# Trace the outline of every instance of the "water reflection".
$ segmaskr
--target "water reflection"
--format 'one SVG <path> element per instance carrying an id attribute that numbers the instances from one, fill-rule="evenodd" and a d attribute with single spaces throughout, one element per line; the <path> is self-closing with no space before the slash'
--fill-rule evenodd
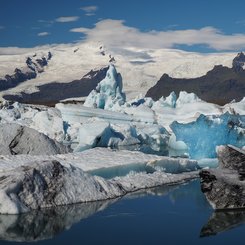
<path id="1" fill-rule="evenodd" d="M 26 214 L 16 215 L 0 215 L 0 239 L 8 241 L 28 242 L 50 239 L 63 232 L 69 230 L 66 234 L 69 239 L 77 238 L 81 240 L 90 241 L 91 237 L 90 235 L 91 230 L 95 230 L 100 233 L 100 238 L 107 240 L 111 240 L 111 231 L 115 232 L 115 240 L 120 234 L 120 228 L 118 231 L 115 227 L 122 225 L 124 228 L 125 237 L 132 237 L 134 228 L 138 226 L 135 239 L 141 239 L 137 232 L 144 230 L 143 234 L 149 233 L 156 235 L 155 240 L 159 241 L 163 239 L 161 229 L 166 230 L 165 236 L 171 240 L 177 229 L 182 237 L 190 236 L 202 245 L 205 239 L 198 240 L 200 228 L 203 224 L 202 222 L 207 219 L 211 211 L 210 207 L 200 189 L 199 179 L 183 185 L 165 186 L 142 190 L 125 196 L 121 201 L 106 211 L 104 211 L 102 215 L 94 216 L 94 219 L 88 219 L 87 222 L 80 222 L 85 219 L 100 211 L 104 210 L 119 200 L 118 199 L 84 204 L 79 204 L 34 211 Z M 215 212 L 201 231 L 200 236 L 210 236 L 228 230 L 245 222 L 245 209 L 244 211 L 222 212 Z M 156 224 L 150 229 L 146 227 L 144 222 L 147 219 Z M 78 229 L 83 231 L 83 235 L 79 236 L 76 230 L 72 226 L 79 222 Z M 143 245 L 148 243 L 148 236 L 143 236 Z M 182 244 L 182 239 L 176 239 Z M 49 244 L 47 240 L 43 244 Z"/>
<path id="2" fill-rule="evenodd" d="M 55 208 L 42 210 L 38 210 L 23 214 L 17 215 L 0 215 L 0 239 L 9 241 L 28 242 L 48 239 L 51 238 L 65 230 L 70 229 L 72 225 L 92 215 L 97 212 L 102 211 L 117 200 L 108 200 L 108 201 L 77 204 L 73 205 L 64 206 L 60 206 Z"/>
<path id="3" fill-rule="evenodd" d="M 222 232 L 227 231 L 231 229 L 241 225 L 245 223 L 245 210 L 237 210 L 233 211 L 220 211 L 214 212 L 207 222 L 203 227 L 200 233 L 200 236 L 203 237 L 214 235 L 215 235 Z"/>
<path id="4" fill-rule="evenodd" d="M 85 219 L 94 214 L 105 209 L 112 204 L 118 201 L 118 199 L 104 201 L 78 204 L 65 206 L 61 206 L 50 209 L 38 210 L 33 211 L 28 213 L 17 215 L 0 215 L 0 240 L 12 241 L 25 242 L 29 242 L 49 239 L 62 232 L 71 228 L 74 224 L 79 222 L 83 219 Z M 176 186 L 163 186 L 150 189 L 147 189 L 132 193 L 123 198 L 139 198 L 148 195 L 155 195 L 160 196 L 167 195 L 171 191 L 180 187 L 175 185 Z"/>

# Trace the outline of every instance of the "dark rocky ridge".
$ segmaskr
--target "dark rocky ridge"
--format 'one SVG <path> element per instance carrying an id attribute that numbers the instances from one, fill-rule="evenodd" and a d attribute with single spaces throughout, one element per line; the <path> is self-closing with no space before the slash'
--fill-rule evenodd
<path id="1" fill-rule="evenodd" d="M 215 66 L 212 70 L 207 72 L 207 74 L 201 77 L 188 79 L 184 78 L 171 78 L 168 74 L 164 74 L 157 83 L 157 84 L 148 90 L 146 94 L 147 97 L 151 97 L 155 100 L 158 100 L 162 96 L 166 97 L 173 91 L 177 94 L 181 91 L 192 92 L 196 94 L 200 98 L 205 101 L 222 105 L 228 103 L 234 99 L 239 102 L 245 95 L 245 71 L 243 67 L 245 63 L 245 56 L 241 51 L 234 59 L 232 68 L 225 67 L 221 65 Z"/>
<path id="2" fill-rule="evenodd" d="M 33 59 L 35 55 L 31 58 L 29 56 L 26 60 L 26 67 L 22 68 L 21 69 L 17 68 L 14 70 L 14 74 L 10 75 L 9 74 L 5 75 L 4 79 L 0 79 L 0 91 L 6 90 L 10 88 L 12 88 L 25 81 L 36 78 L 38 73 L 42 73 L 44 71 L 44 67 L 48 65 L 48 61 L 52 58 L 52 56 L 51 52 L 48 52 L 47 58 L 45 57 Z"/>
<path id="3" fill-rule="evenodd" d="M 97 71 L 92 70 L 79 80 L 75 80 L 71 82 L 67 83 L 51 83 L 38 86 L 39 91 L 30 94 L 23 92 L 20 93 L 20 95 L 14 95 L 8 94 L 3 96 L 5 100 L 17 101 L 22 103 L 39 104 L 47 105 L 52 106 L 62 100 L 69 98 L 80 97 L 84 97 L 88 95 L 92 90 L 96 88 L 97 85 L 101 80 L 105 78 L 108 67 L 101 69 Z"/>
<path id="4" fill-rule="evenodd" d="M 244 179 L 245 165 L 245 151 L 230 145 L 219 147 L 217 152 L 219 161 L 219 168 L 217 169 L 202 170 L 200 173 L 201 183 L 201 191 L 205 194 L 207 199 L 210 203 L 213 208 L 218 210 L 222 209 L 234 209 L 245 208 L 245 183 Z"/>

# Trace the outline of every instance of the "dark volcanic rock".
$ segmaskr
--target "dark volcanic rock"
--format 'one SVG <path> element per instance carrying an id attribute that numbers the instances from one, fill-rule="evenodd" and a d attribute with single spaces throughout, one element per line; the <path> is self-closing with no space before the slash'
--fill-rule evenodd
<path id="1" fill-rule="evenodd" d="M 57 154 L 68 153 L 68 149 L 60 143 L 59 143 L 45 135 L 33 129 L 23 126 L 16 124 L 13 123 L 9 124 L 0 124 L 0 155 L 15 155 L 19 154 L 42 155 L 50 155 Z"/>
<path id="2" fill-rule="evenodd" d="M 245 152 L 242 150 L 230 145 L 219 147 L 217 152 L 220 165 L 218 169 L 202 170 L 200 173 L 201 183 L 201 190 L 206 196 L 211 205 L 215 209 L 230 209 L 245 208 L 245 183 L 244 179 L 245 159 Z"/>
<path id="3" fill-rule="evenodd" d="M 80 97 L 84 97 L 88 95 L 93 89 L 95 89 L 98 83 L 105 78 L 106 73 L 108 69 L 108 67 L 101 69 L 97 71 L 92 70 L 82 78 L 79 80 L 75 80 L 69 83 L 51 83 L 39 86 L 38 87 L 39 91 L 29 94 L 23 92 L 19 95 L 12 95 L 10 94 L 2 96 L 7 100 L 16 101 L 23 103 L 39 104 L 50 105 L 54 105 L 60 101 L 69 98 Z"/>
<path id="4" fill-rule="evenodd" d="M 239 53 L 234 59 L 232 65 L 233 65 L 233 69 L 236 71 L 242 71 L 245 64 L 245 56 L 243 52 Z"/>
<path id="5" fill-rule="evenodd" d="M 245 56 L 243 53 L 239 53 L 237 57 L 234 58 L 232 68 L 225 67 L 221 65 L 216 66 L 210 71 L 205 75 L 201 77 L 188 79 L 182 78 L 171 78 L 168 74 L 164 74 L 157 83 L 157 84 L 148 90 L 146 94 L 147 97 L 151 97 L 156 100 L 163 96 L 167 96 L 173 91 L 177 94 L 181 91 L 192 92 L 196 94 L 199 98 L 208 102 L 215 103 L 222 105 L 228 103 L 234 99 L 240 101 L 244 97 L 245 93 L 245 70 L 242 68 L 244 64 L 245 60 Z"/>

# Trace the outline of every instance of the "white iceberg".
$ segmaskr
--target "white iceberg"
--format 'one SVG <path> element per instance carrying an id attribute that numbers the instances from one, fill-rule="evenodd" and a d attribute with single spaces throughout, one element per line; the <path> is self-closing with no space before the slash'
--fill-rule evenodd
<path id="1" fill-rule="evenodd" d="M 167 184 L 181 183 L 197 177 L 197 170 L 199 168 L 196 161 L 186 159 L 162 157 L 153 155 L 149 155 L 138 152 L 120 151 L 115 151 L 103 148 L 95 148 L 84 152 L 60 155 L 44 156 L 31 156 L 26 155 L 4 156 L 0 156 L 0 213 L 16 214 L 30 211 L 35 209 L 46 208 L 81 202 L 87 202 L 114 198 L 142 189 Z M 106 179 L 98 176 L 103 174 L 106 170 L 111 177 Z M 128 169 L 120 178 L 118 172 L 124 169 Z M 114 170 L 116 175 L 112 176 Z"/>
<path id="2" fill-rule="evenodd" d="M 122 79 L 121 75 L 117 72 L 115 66 L 112 64 L 110 64 L 109 68 L 106 74 L 106 77 L 97 85 L 96 89 L 91 92 L 86 99 L 84 106 L 91 107 L 95 108 L 108 109 L 112 108 L 115 104 L 121 105 L 125 103 L 125 99 L 126 99 L 125 95 L 122 91 Z"/>

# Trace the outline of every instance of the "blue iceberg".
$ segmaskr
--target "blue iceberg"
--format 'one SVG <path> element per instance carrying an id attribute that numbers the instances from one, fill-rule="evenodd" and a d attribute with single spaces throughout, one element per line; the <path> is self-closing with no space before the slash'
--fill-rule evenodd
<path id="1" fill-rule="evenodd" d="M 196 159 L 209 158 L 216 158 L 216 146 L 221 145 L 231 144 L 238 147 L 241 147 L 245 145 L 245 115 L 234 115 L 227 113 L 218 116 L 206 116 L 202 114 L 198 117 L 196 121 L 191 122 L 185 124 L 174 121 L 170 126 L 178 141 L 183 141 L 188 147 L 188 151 L 190 158 Z"/>

